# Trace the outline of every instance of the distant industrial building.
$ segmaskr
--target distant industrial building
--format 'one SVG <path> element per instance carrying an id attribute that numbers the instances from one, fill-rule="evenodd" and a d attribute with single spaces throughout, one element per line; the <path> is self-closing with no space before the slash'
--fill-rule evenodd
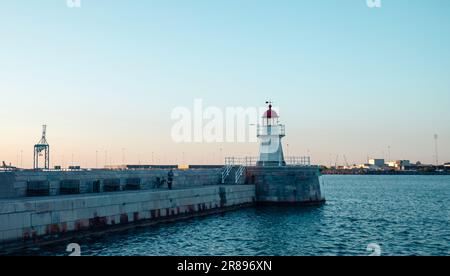
<path id="1" fill-rule="evenodd" d="M 370 159 L 369 161 L 369 165 L 376 166 L 380 168 L 384 167 L 385 165 L 385 160 L 383 159 Z"/>
<path id="2" fill-rule="evenodd" d="M 408 160 L 395 160 L 397 161 L 392 161 L 388 162 L 388 166 L 391 168 L 393 168 L 399 170 L 404 170 L 406 166 L 407 167 L 411 166 L 411 162 Z"/>
<path id="3" fill-rule="evenodd" d="M 390 161 L 386 163 L 384 159 L 369 159 L 367 164 L 353 165 L 350 169 L 363 169 L 371 171 L 379 171 L 406 170 L 410 170 L 413 166 L 415 169 L 416 165 L 411 164 L 410 160 L 400 160 Z"/>

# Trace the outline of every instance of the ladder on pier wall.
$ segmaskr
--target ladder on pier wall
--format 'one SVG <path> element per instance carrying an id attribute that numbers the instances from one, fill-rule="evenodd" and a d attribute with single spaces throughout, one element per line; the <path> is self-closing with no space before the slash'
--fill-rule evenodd
<path id="1" fill-rule="evenodd" d="M 241 178 L 242 178 L 245 171 L 245 167 L 243 166 L 239 166 L 236 172 L 235 177 L 235 184 L 238 184 Z"/>
<path id="2" fill-rule="evenodd" d="M 231 171 L 233 167 L 232 165 L 227 165 L 223 168 L 222 175 L 222 184 L 225 184 L 225 182 Z"/>
<path id="3" fill-rule="evenodd" d="M 239 165 L 240 166 L 227 165 L 223 168 L 222 173 L 222 184 L 238 184 L 243 180 L 243 176 L 245 172 L 245 166 Z"/>

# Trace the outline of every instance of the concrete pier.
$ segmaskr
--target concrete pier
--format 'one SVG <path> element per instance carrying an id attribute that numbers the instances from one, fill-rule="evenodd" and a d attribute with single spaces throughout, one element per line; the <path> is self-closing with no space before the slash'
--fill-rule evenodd
<path id="1" fill-rule="evenodd" d="M 55 196 L 63 194 L 64 187 L 74 189 L 73 193 L 80 194 L 98 193 L 110 191 L 125 191 L 131 189 L 147 190 L 167 187 L 169 169 L 149 169 L 147 170 L 96 170 L 74 171 L 18 171 L 4 172 L 0 173 L 0 199 L 9 198 L 19 198 L 27 196 L 27 191 L 37 186 L 48 187 L 48 196 Z M 173 189 L 179 189 L 205 186 L 208 185 L 217 185 L 221 183 L 221 169 L 192 169 L 188 170 L 173 170 L 174 176 Z"/>
<path id="2" fill-rule="evenodd" d="M 320 180 L 320 172 L 318 167 L 314 166 L 274 166 L 270 167 L 254 166 L 252 167 L 247 167 L 246 176 L 246 183 L 255 185 L 256 189 L 256 198 L 257 204 L 266 205 L 319 205 L 324 203 L 325 199 L 321 193 Z"/>
<path id="3" fill-rule="evenodd" d="M 56 241 L 69 238 L 74 235 L 86 234 L 132 227 L 138 224 L 152 224 L 165 221 L 205 215 L 258 204 L 287 205 L 305 205 L 322 204 L 324 199 L 321 193 L 319 180 L 320 172 L 318 167 L 312 166 L 245 166 L 229 166 L 229 175 L 222 180 L 224 168 L 216 168 L 180 170 L 173 170 L 173 190 L 169 190 L 167 183 L 170 169 L 62 171 L 16 171 L 0 173 L 0 254 L 3 249 L 16 246 L 23 247 L 36 243 Z M 237 179 L 236 175 L 242 171 L 243 176 Z"/>
<path id="4" fill-rule="evenodd" d="M 172 220 L 224 211 L 234 208 L 253 205 L 255 201 L 255 187 L 251 185 L 231 185 L 223 186 L 215 185 L 211 186 L 173 190 L 151 190 L 68 196 L 23 198 L 14 200 L 8 199 L 0 200 L 0 250 L 10 247 L 23 247 L 38 242 L 49 240 L 60 240 L 73 234 L 88 231 L 98 231 L 143 223 L 155 223 L 168 219 Z"/>

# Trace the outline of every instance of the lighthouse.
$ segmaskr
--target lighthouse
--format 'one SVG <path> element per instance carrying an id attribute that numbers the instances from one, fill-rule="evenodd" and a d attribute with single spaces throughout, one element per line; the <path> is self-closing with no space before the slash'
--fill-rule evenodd
<path id="1" fill-rule="evenodd" d="M 279 116 L 276 111 L 272 109 L 273 107 L 271 102 L 266 102 L 268 105 L 268 110 L 263 114 L 262 119 L 262 124 L 258 124 L 257 134 L 260 144 L 260 150 L 259 159 L 256 166 L 286 166 L 286 163 L 284 157 L 282 145 L 282 138 L 285 137 L 285 126 L 279 122 Z"/>
<path id="2" fill-rule="evenodd" d="M 255 185 L 256 193 L 256 203 L 262 205 L 320 205 L 325 203 L 325 198 L 322 194 L 320 180 L 321 175 L 320 166 L 311 165 L 309 157 L 289 157 L 285 159 L 283 152 L 282 140 L 285 136 L 285 126 L 280 122 L 278 113 L 274 110 L 271 102 L 265 102 L 268 106 L 262 117 L 262 122 L 258 125 L 257 134 L 260 144 L 260 150 L 259 159 L 251 165 L 246 165 L 245 170 L 245 183 Z"/>

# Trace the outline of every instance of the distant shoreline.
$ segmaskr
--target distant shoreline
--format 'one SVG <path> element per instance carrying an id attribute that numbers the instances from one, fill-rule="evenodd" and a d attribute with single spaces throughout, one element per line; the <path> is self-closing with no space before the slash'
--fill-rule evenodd
<path id="1" fill-rule="evenodd" d="M 322 173 L 324 175 L 450 175 L 450 171 L 438 172 L 427 172 L 405 171 L 377 171 L 347 170 L 323 170 Z"/>

